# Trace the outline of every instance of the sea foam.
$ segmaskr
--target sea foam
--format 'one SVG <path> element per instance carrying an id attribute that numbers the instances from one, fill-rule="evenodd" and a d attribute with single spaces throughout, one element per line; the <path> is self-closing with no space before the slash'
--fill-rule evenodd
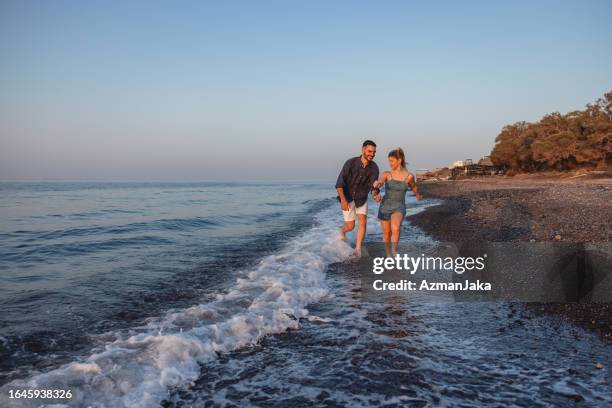
<path id="1" fill-rule="evenodd" d="M 186 387 L 202 375 L 201 364 L 216 358 L 219 353 L 226 353 L 256 343 L 264 336 L 299 328 L 299 319 L 308 317 L 307 305 L 320 299 L 329 292 L 325 282 L 325 270 L 330 263 L 342 261 L 349 257 L 352 251 L 349 245 L 337 239 L 338 214 L 333 207 L 320 212 L 313 227 L 287 244 L 278 253 L 264 257 L 253 269 L 243 271 L 231 287 L 210 302 L 181 310 L 173 310 L 158 318 L 150 319 L 146 325 L 135 328 L 129 333 L 113 333 L 114 339 L 81 361 L 70 363 L 45 373 L 37 373 L 28 378 L 13 381 L 0 388 L 0 401 L 15 406 L 40 406 L 41 401 L 7 399 L 9 389 L 70 389 L 74 397 L 57 406 L 126 407 L 148 407 L 158 405 L 173 388 Z M 47 402 L 57 404 L 59 399 Z"/>

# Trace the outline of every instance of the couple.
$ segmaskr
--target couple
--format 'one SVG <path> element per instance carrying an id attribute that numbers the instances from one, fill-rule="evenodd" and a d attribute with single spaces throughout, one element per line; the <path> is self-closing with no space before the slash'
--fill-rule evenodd
<path id="1" fill-rule="evenodd" d="M 406 213 L 405 194 L 409 187 L 415 194 L 418 201 L 422 198 L 418 191 L 414 177 L 407 169 L 403 150 L 399 148 L 393 150 L 387 155 L 391 171 L 386 171 L 379 177 L 379 168 L 373 160 L 376 153 L 376 145 L 372 140 L 367 140 L 363 142 L 361 155 L 347 160 L 341 170 L 336 183 L 336 187 L 345 223 L 340 231 L 340 238 L 344 239 L 346 233 L 354 229 L 356 217 L 359 223 L 356 240 L 355 255 L 361 257 L 361 247 L 366 232 L 367 212 L 367 200 L 370 193 L 375 201 L 381 203 L 379 208 L 378 215 L 382 228 L 383 239 L 388 257 L 397 252 L 397 246 L 400 235 L 400 228 Z M 379 188 L 385 185 L 385 196 L 381 197 Z"/>

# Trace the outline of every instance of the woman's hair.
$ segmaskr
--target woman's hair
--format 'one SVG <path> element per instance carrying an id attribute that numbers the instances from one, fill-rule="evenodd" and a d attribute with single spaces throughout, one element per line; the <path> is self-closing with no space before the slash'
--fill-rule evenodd
<path id="1" fill-rule="evenodd" d="M 401 166 L 406 169 L 406 164 L 404 150 L 400 147 L 397 148 L 389 152 L 388 157 L 393 157 L 401 162 Z"/>

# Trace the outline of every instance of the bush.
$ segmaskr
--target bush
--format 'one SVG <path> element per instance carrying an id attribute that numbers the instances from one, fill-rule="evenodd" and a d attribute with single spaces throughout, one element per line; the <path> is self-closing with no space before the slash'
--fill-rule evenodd
<path id="1" fill-rule="evenodd" d="M 507 167 L 512 173 L 551 170 L 565 171 L 580 168 L 604 168 L 612 166 L 612 92 L 609 92 L 592 104 L 588 104 L 584 110 L 571 112 L 563 115 L 557 112 L 545 116 L 537 123 L 519 122 L 505 126 L 495 140 L 496 144 L 490 154 L 490 158 L 495 165 Z"/>

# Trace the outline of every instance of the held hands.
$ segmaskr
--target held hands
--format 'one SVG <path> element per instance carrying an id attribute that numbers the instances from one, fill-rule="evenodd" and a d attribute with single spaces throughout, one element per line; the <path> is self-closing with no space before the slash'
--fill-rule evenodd
<path id="1" fill-rule="evenodd" d="M 379 188 L 384 184 L 379 181 L 380 180 L 375 180 L 377 181 L 374 181 L 373 186 L 375 188 Z"/>
<path id="2" fill-rule="evenodd" d="M 380 194 L 377 194 L 373 196 L 373 198 L 377 203 L 381 201 L 382 198 Z"/>

